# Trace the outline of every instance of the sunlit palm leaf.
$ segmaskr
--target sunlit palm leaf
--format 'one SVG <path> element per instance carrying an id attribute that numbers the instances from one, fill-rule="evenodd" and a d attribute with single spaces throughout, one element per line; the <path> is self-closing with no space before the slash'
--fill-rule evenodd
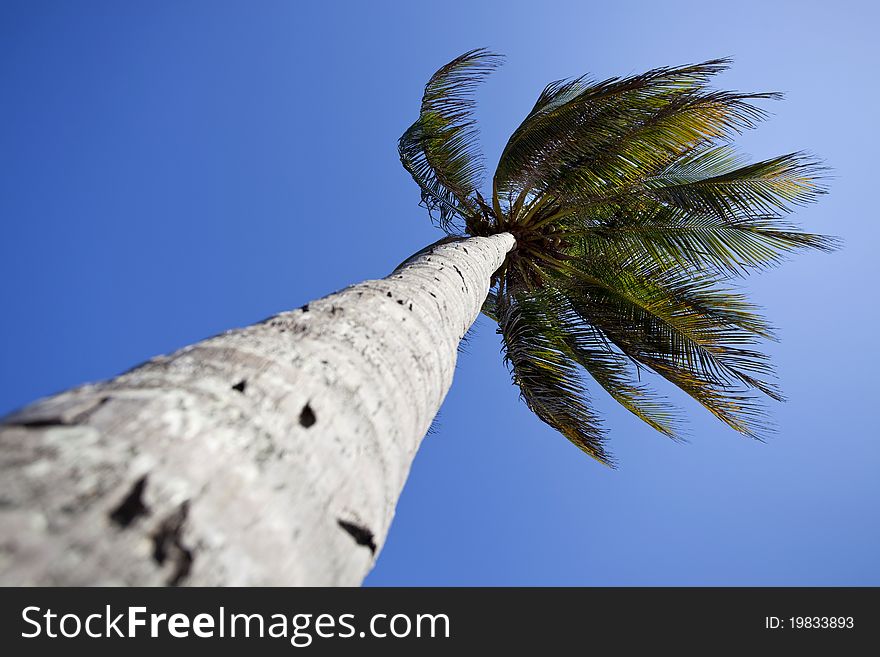
<path id="1" fill-rule="evenodd" d="M 605 214 L 588 213 L 568 219 L 565 234 L 570 240 L 583 239 L 591 245 L 593 251 L 617 258 L 649 259 L 665 267 L 677 266 L 689 269 L 703 270 L 707 268 L 733 275 L 746 275 L 750 269 L 764 269 L 777 265 L 791 252 L 804 249 L 831 251 L 838 246 L 837 240 L 825 236 L 806 233 L 777 215 L 744 214 L 740 216 L 723 217 L 718 214 L 684 210 L 660 203 L 640 202 L 633 205 L 622 205 Z"/>
<path id="2" fill-rule="evenodd" d="M 543 92 L 536 106 L 510 139 L 501 156 L 496 174 L 496 182 L 501 192 L 511 188 L 552 193 L 568 192 L 591 193 L 583 187 L 604 189 L 610 184 L 617 185 L 644 174 L 646 166 L 662 166 L 705 140 L 723 138 L 752 126 L 764 116 L 763 111 L 753 106 L 750 101 L 775 96 L 771 94 L 742 94 L 704 90 L 704 84 L 716 73 L 724 68 L 725 60 L 715 60 L 698 65 L 660 69 L 638 76 L 595 83 L 583 78 L 568 82 L 553 83 Z"/>
<path id="3" fill-rule="evenodd" d="M 722 217 L 734 217 L 749 213 L 766 215 L 781 211 L 788 212 L 794 206 L 805 205 L 824 192 L 824 187 L 816 181 L 823 168 L 816 160 L 802 153 L 789 154 L 746 165 L 727 147 L 723 146 L 704 151 L 673 163 L 661 173 L 648 179 L 644 183 L 646 194 L 674 207 L 697 212 L 710 212 Z"/>

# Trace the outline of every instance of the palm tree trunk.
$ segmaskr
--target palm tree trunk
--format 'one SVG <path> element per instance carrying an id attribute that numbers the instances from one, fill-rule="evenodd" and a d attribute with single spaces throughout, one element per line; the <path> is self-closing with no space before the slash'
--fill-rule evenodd
<path id="1" fill-rule="evenodd" d="M 0 584 L 115 585 L 358 585 L 370 569 L 384 541 L 413 458 L 452 381 L 459 342 L 478 315 L 494 274 L 515 242 L 505 233 L 440 244 L 409 259 L 387 278 L 365 282 L 244 329 L 233 330 L 150 361 L 110 381 L 85 386 L 39 401 L 3 419 L 0 425 Z"/>

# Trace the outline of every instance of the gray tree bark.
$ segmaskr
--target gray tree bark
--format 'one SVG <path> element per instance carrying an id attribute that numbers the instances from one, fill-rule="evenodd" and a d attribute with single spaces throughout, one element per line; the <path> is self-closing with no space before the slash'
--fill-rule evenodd
<path id="1" fill-rule="evenodd" d="M 359 585 L 381 549 L 414 456 L 451 383 L 460 340 L 476 318 L 487 294 L 491 278 L 515 243 L 507 233 L 437 245 L 412 257 L 385 279 L 367 281 L 249 327 L 228 332 L 148 362 L 109 381 L 84 386 L 39 401 L 3 419 L 0 428 L 0 585 Z"/>

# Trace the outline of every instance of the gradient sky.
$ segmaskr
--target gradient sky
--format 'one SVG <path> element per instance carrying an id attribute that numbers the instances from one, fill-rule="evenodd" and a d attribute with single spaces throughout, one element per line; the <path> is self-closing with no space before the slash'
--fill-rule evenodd
<path id="1" fill-rule="evenodd" d="M 590 72 L 602 77 L 731 55 L 736 63 L 718 82 L 733 89 L 786 91 L 786 101 L 771 104 L 772 119 L 739 143 L 754 158 L 805 148 L 825 158 L 835 173 L 831 194 L 796 216 L 809 230 L 842 236 L 846 248 L 833 255 L 809 254 L 748 282 L 748 288 L 781 330 L 782 342 L 771 346 L 789 402 L 770 407 L 779 433 L 765 445 L 742 438 L 690 402 L 690 443 L 681 446 L 655 433 L 599 392 L 596 402 L 607 418 L 619 470 L 599 466 L 530 414 L 510 384 L 492 322 L 480 318 L 439 419 L 417 457 L 384 550 L 368 585 L 880 585 L 880 434 L 876 427 L 878 222 L 875 214 L 877 136 L 877 10 L 872 2 L 734 2 L 128 2 L 2 1 L 0 14 L 0 413 L 81 382 L 109 377 L 143 360 L 235 326 L 248 324 L 366 278 L 382 277 L 407 255 L 441 236 L 418 206 L 418 190 L 398 162 L 395 141 L 416 116 L 423 84 L 436 68 L 465 50 L 484 45 L 507 55 L 507 63 L 480 89 L 478 118 L 489 164 L 549 80 Z"/>

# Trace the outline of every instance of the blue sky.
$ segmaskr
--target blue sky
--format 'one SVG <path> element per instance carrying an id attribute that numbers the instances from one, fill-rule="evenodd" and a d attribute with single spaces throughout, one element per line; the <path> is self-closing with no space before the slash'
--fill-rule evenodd
<path id="1" fill-rule="evenodd" d="M 731 55 L 736 65 L 718 80 L 728 89 L 785 91 L 768 124 L 741 139 L 741 149 L 757 158 L 804 148 L 822 156 L 835 171 L 831 194 L 796 216 L 810 230 L 839 235 L 847 246 L 836 255 L 809 254 L 748 282 L 748 289 L 779 327 L 783 342 L 770 346 L 790 402 L 771 406 L 779 433 L 765 445 L 741 438 L 689 402 L 691 443 L 675 445 L 597 394 L 621 469 L 613 471 L 594 463 L 530 414 L 509 382 L 491 322 L 479 320 L 438 421 L 417 457 L 384 551 L 368 585 L 880 585 L 879 446 L 875 417 L 878 315 L 874 282 L 880 232 L 875 215 L 876 106 L 877 12 L 872 3 L 754 2 L 442 2 L 4 2 L 0 6 L 0 309 L 0 413 L 77 383 L 111 376 L 139 362 L 234 326 L 247 324 L 366 278 L 383 277 L 404 257 L 440 236 L 417 205 L 419 192 L 397 161 L 396 139 L 416 116 L 422 87 L 433 70 L 461 52 L 483 45 L 508 55 L 506 65 L 480 89 L 478 118 L 489 164 L 547 81 L 586 72 L 607 76 Z"/>

